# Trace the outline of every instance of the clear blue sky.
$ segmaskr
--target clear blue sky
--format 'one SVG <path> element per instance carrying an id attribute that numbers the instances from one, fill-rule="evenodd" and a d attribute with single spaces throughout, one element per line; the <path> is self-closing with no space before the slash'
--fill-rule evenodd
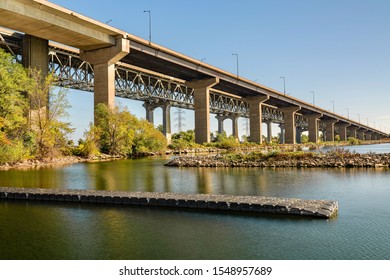
<path id="1" fill-rule="evenodd" d="M 199 60 L 205 58 L 205 62 L 233 73 L 236 73 L 236 59 L 231 53 L 239 53 L 240 76 L 249 79 L 283 92 L 283 80 L 279 77 L 286 76 L 286 92 L 308 102 L 312 102 L 312 95 L 311 91 L 315 91 L 315 104 L 327 110 L 332 110 L 331 100 L 334 100 L 336 113 L 346 116 L 348 107 L 350 118 L 358 120 L 358 113 L 362 123 L 366 124 L 368 119 L 369 125 L 390 133 L 390 36 L 388 31 L 390 27 L 390 1 L 384 0 L 363 1 L 359 0 L 289 0 L 248 0 L 234 1 L 220 0 L 206 1 L 202 0 L 190 1 L 169 0 L 165 1 L 149 0 L 138 1 L 120 0 L 100 1 L 54 0 L 52 2 L 102 22 L 110 21 L 110 25 L 148 40 L 148 14 L 143 10 L 152 10 L 152 41 Z M 69 96 L 73 106 L 71 120 L 78 129 L 75 139 L 80 138 L 87 123 L 92 120 L 92 94 L 71 91 Z M 145 117 L 145 111 L 140 102 L 130 102 L 120 99 L 121 103 L 128 106 L 131 112 L 140 117 Z M 186 114 L 186 129 L 193 128 L 193 112 L 189 110 Z M 157 110 L 155 114 L 155 124 L 161 123 L 161 111 Z M 216 121 L 212 119 L 212 130 L 216 130 Z M 172 127 L 175 131 L 174 113 L 172 114 Z M 244 133 L 242 122 L 240 120 L 240 133 Z M 225 126 L 230 132 L 230 123 L 226 122 Z"/>

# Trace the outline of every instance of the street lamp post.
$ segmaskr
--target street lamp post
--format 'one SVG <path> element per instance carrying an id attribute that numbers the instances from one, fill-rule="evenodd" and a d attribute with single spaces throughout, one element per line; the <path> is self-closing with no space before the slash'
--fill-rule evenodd
<path id="1" fill-rule="evenodd" d="M 239 78 L 239 62 L 238 53 L 234 53 L 231 55 L 236 56 L 236 65 L 237 79 Z"/>
<path id="2" fill-rule="evenodd" d="M 283 79 L 283 87 L 284 91 L 283 89 L 284 95 L 286 95 L 286 91 L 285 78 L 286 77 L 282 76 L 279 78 Z"/>
<path id="3" fill-rule="evenodd" d="M 360 114 L 357 114 L 358 118 L 358 122 L 360 123 Z"/>
<path id="4" fill-rule="evenodd" d="M 144 14 L 145 12 L 149 14 L 149 45 L 151 42 L 152 33 L 151 28 L 151 10 L 146 10 L 145 9 Z"/>
<path id="5" fill-rule="evenodd" d="M 333 115 L 335 113 L 334 104 L 335 104 L 334 101 L 329 101 L 332 102 L 333 108 L 332 106 L 333 110 Z"/>
<path id="6" fill-rule="evenodd" d="M 310 91 L 308 92 L 312 93 L 313 103 L 312 101 L 314 107 L 315 105 L 315 100 L 314 91 Z"/>
<path id="7" fill-rule="evenodd" d="M 347 117 L 349 120 L 349 108 L 345 108 L 347 111 Z"/>

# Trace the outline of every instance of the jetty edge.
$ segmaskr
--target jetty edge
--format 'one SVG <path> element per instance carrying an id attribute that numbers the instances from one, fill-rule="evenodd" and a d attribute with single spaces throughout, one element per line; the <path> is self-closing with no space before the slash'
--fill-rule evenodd
<path id="1" fill-rule="evenodd" d="M 256 167 L 261 168 L 278 167 L 287 168 L 289 167 L 298 168 L 382 168 L 386 169 L 390 168 L 390 153 L 377 154 L 375 153 L 361 154 L 344 151 L 340 152 L 329 151 L 325 153 L 301 152 L 250 153 L 246 154 L 242 153 L 230 154 L 202 155 L 192 156 L 180 156 L 172 159 L 164 166 L 173 167 Z"/>
<path id="2" fill-rule="evenodd" d="M 24 188 L 0 187 L 0 200 L 12 200 L 43 201 L 106 204 L 116 204 L 142 206 L 155 206 L 160 207 L 201 209 L 225 211 L 278 214 L 289 215 L 307 216 L 326 219 L 336 217 L 338 212 L 338 202 L 326 200 L 311 200 L 292 198 L 264 197 L 265 196 L 242 196 L 228 195 L 206 194 L 161 193 L 155 192 L 138 192 L 116 191 L 59 189 Z"/>

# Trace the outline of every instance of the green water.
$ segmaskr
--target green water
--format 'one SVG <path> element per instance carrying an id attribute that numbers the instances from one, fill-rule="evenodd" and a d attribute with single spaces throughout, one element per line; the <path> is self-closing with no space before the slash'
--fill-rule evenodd
<path id="1" fill-rule="evenodd" d="M 390 259 L 390 209 L 389 205 L 390 189 L 390 169 L 311 169 L 199 168 L 170 168 L 162 166 L 168 159 L 143 159 L 96 163 L 76 164 L 62 167 L 21 170 L 0 171 L 0 186 L 86 189 L 199 193 L 208 193 L 273 196 L 337 200 L 340 206 L 338 218 L 329 221 L 296 217 L 286 217 L 181 211 L 168 209 L 64 203 L 12 201 L 0 201 L 0 259 Z"/>

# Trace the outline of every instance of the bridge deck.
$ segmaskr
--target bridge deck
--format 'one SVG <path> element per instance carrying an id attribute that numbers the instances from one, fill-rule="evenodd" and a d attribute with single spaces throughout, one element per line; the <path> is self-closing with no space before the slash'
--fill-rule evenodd
<path id="1" fill-rule="evenodd" d="M 308 216 L 327 219 L 336 216 L 338 211 L 338 203 L 333 201 L 321 200 L 307 200 L 291 198 L 283 198 L 256 196 L 241 196 L 198 194 L 161 193 L 149 192 L 102 191 L 96 190 L 65 190 L 49 189 L 27 188 L 0 188 L 0 199 L 5 200 L 25 200 L 48 201 L 70 202 L 81 203 L 97 203 L 163 207 L 203 209 L 211 210 L 230 211 L 236 211 L 258 213 L 267 213 Z"/>

